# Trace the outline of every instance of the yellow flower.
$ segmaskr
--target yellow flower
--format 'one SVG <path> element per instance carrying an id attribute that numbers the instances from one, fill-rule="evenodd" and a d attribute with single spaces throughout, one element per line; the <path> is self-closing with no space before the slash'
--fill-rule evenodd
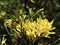
<path id="1" fill-rule="evenodd" d="M 7 13 L 5 12 L 1 12 L 0 14 L 3 16 Z"/>
<path id="2" fill-rule="evenodd" d="M 21 28 L 23 28 L 26 33 L 26 35 L 29 39 L 33 40 L 36 39 L 37 37 L 39 37 L 39 36 L 43 36 L 43 37 L 49 37 L 50 34 L 55 34 L 55 32 L 50 32 L 51 30 L 55 29 L 55 27 L 52 27 L 52 24 L 53 24 L 53 20 L 50 22 L 46 19 L 42 19 L 41 16 L 39 18 L 38 17 L 36 21 L 30 21 L 30 20 L 26 20 L 24 21 L 24 19 L 20 16 L 19 18 L 20 18 L 20 21 L 22 23 L 22 27 L 21 27 L 21 24 L 20 23 L 19 24 L 15 22 L 12 21 L 12 19 L 5 20 L 5 25 L 11 28 L 12 27 L 12 29 L 14 29 L 15 32 L 18 34 L 19 37 L 21 32 Z M 23 20 L 23 21 L 22 20 Z M 13 24 L 13 25 L 12 24 Z M 11 26 L 12 25 L 12 26 Z M 13 26 L 13 27 L 12 26 Z"/>
<path id="3" fill-rule="evenodd" d="M 1 12 L 0 14 L 0 18 L 3 18 L 6 14 L 6 12 Z"/>
<path id="4" fill-rule="evenodd" d="M 36 19 L 38 20 L 36 21 L 30 22 L 32 21 L 27 20 L 24 22 L 23 27 L 26 32 L 26 34 L 28 37 L 28 38 L 33 40 L 37 38 L 39 36 L 49 37 L 47 36 L 50 34 L 54 34 L 54 32 L 49 32 L 52 30 L 56 28 L 54 27 L 52 28 L 53 21 L 50 22 L 46 19 L 42 19 L 40 15 L 40 17 Z M 41 36 L 41 34 L 42 34 L 42 35 Z"/>
<path id="5" fill-rule="evenodd" d="M 12 19 L 7 19 L 9 20 L 5 20 L 4 24 L 9 27 L 11 28 L 12 24 Z"/>

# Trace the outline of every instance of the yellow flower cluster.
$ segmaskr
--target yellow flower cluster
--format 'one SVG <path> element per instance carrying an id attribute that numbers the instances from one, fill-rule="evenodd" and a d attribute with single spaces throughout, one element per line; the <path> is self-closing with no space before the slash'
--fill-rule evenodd
<path id="1" fill-rule="evenodd" d="M 9 19 L 5 20 L 5 21 L 4 25 L 9 27 L 10 29 L 13 21 L 11 20 L 13 19 Z"/>
<path id="2" fill-rule="evenodd" d="M 55 34 L 55 32 L 49 32 L 54 29 L 56 29 L 54 28 L 56 27 L 52 28 L 53 21 L 49 22 L 47 19 L 43 19 L 41 17 L 37 18 L 37 21 L 35 21 L 31 22 L 27 20 L 28 21 L 24 22 L 23 27 L 26 32 L 26 34 L 29 38 L 30 39 L 34 40 L 35 39 L 39 36 L 49 37 L 47 36 L 50 34 Z"/>
<path id="3" fill-rule="evenodd" d="M 41 31 L 42 32 L 42 36 L 47 37 L 48 37 L 49 34 L 55 34 L 55 32 L 49 32 L 54 29 L 56 28 L 54 26 L 52 29 L 52 25 L 54 20 L 53 19 L 50 23 L 47 19 L 43 19 L 40 17 L 41 18 L 37 18 L 37 30 Z"/>
<path id="4" fill-rule="evenodd" d="M 6 14 L 6 12 L 0 12 L 0 19 L 4 17 Z"/>
<path id="5" fill-rule="evenodd" d="M 13 32 L 14 30 L 14 32 L 16 35 L 17 36 L 21 37 L 20 36 L 21 29 L 21 25 L 15 22 L 14 23 L 12 19 L 8 19 L 4 21 L 6 22 L 4 23 L 5 27 L 9 27 Z"/>
<path id="6" fill-rule="evenodd" d="M 25 23 L 24 20 L 20 23 L 22 23 L 22 28 L 21 25 L 17 23 L 12 21 L 12 19 L 7 20 L 5 21 L 5 25 L 6 25 L 11 28 L 12 27 L 13 31 L 14 30 L 19 36 L 21 32 L 21 28 L 24 29 L 25 33 L 26 31 L 26 35 L 29 39 L 33 40 L 40 36 L 46 37 L 50 37 L 47 35 L 51 34 L 55 34 L 55 32 L 51 32 L 51 30 L 55 29 L 55 27 L 52 27 L 53 21 L 53 19 L 50 23 L 47 19 L 42 19 L 40 15 L 39 19 L 38 17 L 36 21 L 33 21 L 25 20 Z M 21 19 L 19 20 L 22 20 L 22 17 L 20 17 Z M 11 26 L 11 25 L 12 25 L 12 26 Z"/>

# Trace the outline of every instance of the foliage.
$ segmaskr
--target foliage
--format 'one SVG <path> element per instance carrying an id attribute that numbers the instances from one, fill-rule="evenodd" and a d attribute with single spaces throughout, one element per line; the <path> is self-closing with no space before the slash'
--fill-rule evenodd
<path id="1" fill-rule="evenodd" d="M 0 0 L 0 45 L 59 45 L 60 44 L 59 40 L 60 42 L 60 5 L 59 0 Z"/>

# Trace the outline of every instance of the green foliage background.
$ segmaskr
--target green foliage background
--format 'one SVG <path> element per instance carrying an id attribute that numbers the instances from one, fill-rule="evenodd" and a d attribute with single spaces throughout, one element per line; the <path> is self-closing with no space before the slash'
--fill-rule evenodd
<path id="1" fill-rule="evenodd" d="M 60 41 L 59 43 L 60 39 L 60 0 L 0 0 L 0 13 L 2 12 L 6 12 L 6 16 L 5 16 L 2 18 L 0 18 L 0 45 L 39 45 L 39 44 L 42 45 L 60 45 Z M 23 36 L 23 38 L 20 38 L 16 36 L 14 38 L 13 34 L 14 36 L 14 32 L 10 31 L 7 31 L 4 26 L 4 20 L 7 19 L 14 19 L 14 21 L 17 21 L 15 19 L 18 18 L 19 15 L 23 16 L 26 15 L 29 20 L 33 20 L 31 19 L 36 20 L 36 19 L 40 14 L 42 17 L 43 18 L 47 18 L 49 21 L 54 20 L 54 22 L 53 26 L 57 27 L 56 28 L 54 31 L 57 33 L 53 35 L 50 35 L 51 38 L 45 38 L 43 37 L 38 39 L 33 43 L 27 39 Z M 6 42 L 3 44 L 2 43 L 4 41 Z M 7 41 L 4 40 L 8 39 L 7 40 Z M 0 14 L 0 15 L 1 15 L 2 14 Z M 9 30 L 10 30 L 10 29 L 9 28 Z M 11 34 L 12 34 L 12 35 L 11 36 Z"/>

